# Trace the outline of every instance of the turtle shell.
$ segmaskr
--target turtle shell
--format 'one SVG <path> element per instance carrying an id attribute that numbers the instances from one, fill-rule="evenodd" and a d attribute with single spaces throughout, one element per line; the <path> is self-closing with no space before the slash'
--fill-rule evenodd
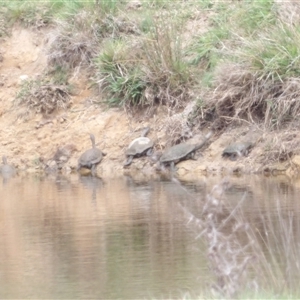
<path id="1" fill-rule="evenodd" d="M 78 161 L 80 166 L 90 168 L 92 167 L 92 165 L 100 163 L 103 157 L 103 154 L 101 150 L 96 148 L 92 148 L 86 151 L 80 156 L 79 161 Z"/>
<path id="2" fill-rule="evenodd" d="M 173 146 L 165 151 L 164 152 L 161 157 L 160 160 L 161 163 L 165 163 L 175 161 L 180 160 L 184 158 L 191 153 L 196 149 L 196 145 L 183 143 L 181 144 L 180 144 Z"/>
<path id="3" fill-rule="evenodd" d="M 140 137 L 133 140 L 128 147 L 125 153 L 128 156 L 137 156 L 142 154 L 149 149 L 153 147 L 154 144 L 153 141 L 146 137 Z"/>

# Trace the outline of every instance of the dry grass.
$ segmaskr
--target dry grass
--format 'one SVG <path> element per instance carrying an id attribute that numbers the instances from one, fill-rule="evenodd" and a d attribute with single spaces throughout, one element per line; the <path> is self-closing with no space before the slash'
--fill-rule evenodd
<path id="1" fill-rule="evenodd" d="M 276 3 L 277 7 L 277 11 L 278 15 L 282 22 L 283 22 L 291 26 L 296 26 L 300 25 L 300 3 L 296 1 L 287 1 L 275 0 L 274 2 Z"/>
<path id="2" fill-rule="evenodd" d="M 175 106 L 179 107 L 189 98 L 188 94 L 192 79 L 191 74 L 191 69 L 185 60 L 184 53 L 184 49 L 181 43 L 180 31 L 178 31 L 178 26 L 169 22 L 167 23 L 163 20 L 163 16 L 162 16 L 154 21 L 149 33 L 148 37 L 144 38 L 142 45 L 142 54 L 144 61 L 144 70 L 146 74 L 148 84 L 150 84 L 151 92 L 158 101 L 169 106 Z"/>
<path id="3" fill-rule="evenodd" d="M 16 97 L 14 102 L 15 106 L 25 106 L 28 112 L 32 112 L 46 114 L 50 114 L 55 111 L 61 109 L 66 109 L 71 105 L 70 99 L 70 95 L 67 86 L 50 84 L 42 81 L 30 80 L 32 81 L 25 81 Z"/>
<path id="4" fill-rule="evenodd" d="M 7 24 L 8 25 L 5 19 L 5 9 L 1 8 L 0 9 L 0 38 L 8 35 L 8 28 Z"/>
<path id="5" fill-rule="evenodd" d="M 214 186 L 212 190 L 206 197 L 200 217 L 197 217 L 187 209 L 183 208 L 186 216 L 189 220 L 188 222 L 189 226 L 196 226 L 198 232 L 197 239 L 203 238 L 207 246 L 207 256 L 212 274 L 214 275 L 214 280 L 210 285 L 210 290 L 212 295 L 217 298 L 224 298 L 229 299 L 236 298 L 247 289 L 257 285 L 255 278 L 249 281 L 249 268 L 256 261 L 255 256 L 251 254 L 252 240 L 247 234 L 251 230 L 248 224 L 243 220 L 238 217 L 241 212 L 241 206 L 244 199 L 232 210 L 230 210 L 226 201 L 225 192 L 230 186 L 229 181 L 225 180 L 218 185 Z M 247 237 L 241 242 L 240 235 L 244 235 Z"/>
<path id="6" fill-rule="evenodd" d="M 214 107 L 213 116 L 214 120 L 223 120 L 222 125 L 226 127 L 234 121 L 241 119 L 245 119 L 251 122 L 263 121 L 266 128 L 279 128 L 288 122 L 297 119 L 300 112 L 300 82 L 299 78 L 288 78 L 284 80 L 275 80 L 265 77 L 261 77 L 261 73 L 252 71 L 251 68 L 236 64 L 227 64 L 218 69 L 214 82 L 214 89 L 209 90 L 205 96 L 207 108 L 206 113 L 212 112 L 210 108 Z"/>
<path id="7" fill-rule="evenodd" d="M 297 121 L 300 109 L 299 98 L 300 36 L 298 21 L 300 16 L 298 3 L 264 0 L 266 1 L 242 2 L 236 3 L 235 6 L 225 4 L 225 9 L 220 11 L 213 19 L 216 23 L 205 35 L 206 39 L 201 38 L 195 48 L 201 54 L 210 68 L 203 77 L 209 79 L 209 84 L 202 96 L 203 102 L 199 107 L 197 121 L 201 124 L 213 123 L 214 128 L 221 130 L 234 122 L 244 120 L 251 123 L 259 122 L 269 129 L 282 129 L 287 123 Z M 221 32 L 229 32 L 222 36 Z M 215 61 L 215 53 L 219 59 Z"/>
<path id="8" fill-rule="evenodd" d="M 96 59 L 97 81 L 101 90 L 105 90 L 108 95 L 108 103 L 112 105 L 120 105 L 128 108 L 134 106 L 139 106 L 163 104 L 169 107 L 180 107 L 187 100 L 192 77 L 188 65 L 184 60 L 183 49 L 180 43 L 180 36 L 172 25 L 164 23 L 160 18 L 156 22 L 150 23 L 147 33 L 143 37 L 130 39 L 127 43 L 122 40 L 115 40 L 104 44 L 101 52 Z"/>
<path id="9" fill-rule="evenodd" d="M 300 155 L 300 141 L 298 131 L 300 130 L 297 128 L 289 128 L 289 127 L 284 130 L 278 132 L 274 132 L 271 134 L 266 134 L 269 138 L 263 141 L 262 145 L 264 152 L 260 158 L 260 162 L 262 164 L 283 162 L 291 159 L 295 155 Z"/>
<path id="10" fill-rule="evenodd" d="M 166 139 L 166 146 L 172 146 L 179 143 L 184 142 L 193 136 L 192 129 L 192 127 L 189 121 L 189 118 L 191 114 L 194 110 L 196 106 L 196 101 L 195 101 L 187 104 L 187 105 L 183 111 L 179 113 L 174 114 L 170 117 L 165 119 L 164 123 L 164 127 Z"/>
<path id="11" fill-rule="evenodd" d="M 49 66 L 60 66 L 66 69 L 73 69 L 78 66 L 85 67 L 89 66 L 98 49 L 97 39 L 94 34 L 93 31 L 87 22 L 88 16 L 87 12 L 78 13 L 74 18 L 73 24 L 68 23 L 71 21 L 57 21 L 56 28 L 57 26 L 57 31 L 51 33 L 49 37 L 48 62 Z"/>
<path id="12" fill-rule="evenodd" d="M 247 196 L 247 191 L 233 208 L 231 200 L 226 197 L 226 192 L 230 187 L 230 182 L 226 179 L 214 186 L 210 192 L 206 195 L 201 213 L 196 216 L 188 208 L 180 205 L 187 219 L 188 227 L 193 227 L 198 239 L 202 239 L 207 244 L 207 256 L 214 279 L 210 286 L 210 290 L 213 298 L 222 299 L 242 299 L 249 293 L 248 297 L 256 299 L 267 292 L 281 298 L 287 295 L 299 295 L 298 281 L 300 268 L 299 261 L 299 243 L 298 234 L 300 227 L 299 219 L 296 212 L 292 211 L 292 208 L 286 208 L 279 199 L 273 201 L 272 211 L 267 209 L 261 204 L 254 205 L 256 211 L 252 212 L 246 211 L 249 206 L 246 202 Z M 269 187 L 274 191 L 274 186 Z M 179 184 L 178 180 L 172 179 Z"/>

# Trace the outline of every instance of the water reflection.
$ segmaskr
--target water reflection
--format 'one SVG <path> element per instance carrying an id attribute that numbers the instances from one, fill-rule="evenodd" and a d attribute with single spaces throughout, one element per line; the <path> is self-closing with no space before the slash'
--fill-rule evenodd
<path id="1" fill-rule="evenodd" d="M 205 245 L 201 239 L 196 239 L 198 228 L 190 225 L 184 211 L 188 211 L 200 218 L 205 198 L 213 185 L 219 182 L 220 178 L 205 178 L 194 182 L 158 181 L 136 180 L 130 177 L 117 179 L 101 179 L 96 177 L 57 176 L 41 178 L 37 177 L 24 178 L 18 177 L 12 178 L 5 184 L 0 185 L 0 232 L 1 236 L 0 251 L 0 298 L 69 298 L 126 299 L 149 298 L 180 298 L 187 292 L 194 296 L 200 294 L 211 279 L 208 268 Z M 246 197 L 243 207 L 249 221 L 262 238 L 267 229 L 258 216 L 271 210 L 275 211 L 278 205 L 283 206 L 287 217 L 292 210 L 296 217 L 300 213 L 298 197 L 298 182 L 258 177 L 231 178 L 232 186 L 227 190 L 226 195 L 232 208 L 239 202 L 242 196 Z M 299 224 L 294 218 L 293 233 L 299 236 Z M 270 222 L 277 222 L 273 218 Z"/>
<path id="2" fill-rule="evenodd" d="M 91 197 L 93 202 L 96 203 L 97 199 L 97 190 L 101 190 L 99 189 L 103 188 L 104 182 L 102 179 L 102 178 L 95 176 L 90 175 L 86 176 L 81 176 L 79 177 L 80 181 L 86 189 L 88 189 L 92 191 L 92 193 Z"/>

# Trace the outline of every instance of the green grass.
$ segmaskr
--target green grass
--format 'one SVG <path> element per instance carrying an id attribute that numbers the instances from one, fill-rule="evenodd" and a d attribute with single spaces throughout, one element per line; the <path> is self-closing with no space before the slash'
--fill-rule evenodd
<path id="1" fill-rule="evenodd" d="M 274 0 L 261 0 L 259 1 L 243 1 L 239 7 L 231 12 L 234 26 L 237 31 L 242 31 L 244 36 L 252 36 L 259 33 L 263 28 L 269 27 L 275 24 L 276 20 L 276 14 L 274 6 Z"/>
<path id="2" fill-rule="evenodd" d="M 300 29 L 298 25 L 287 20 L 283 16 L 291 14 L 285 13 L 285 2 L 276 3 L 272 0 L 256 1 L 222 2 L 213 5 L 210 11 L 214 11 L 210 20 L 211 26 L 198 37 L 194 37 L 188 52 L 191 58 L 191 64 L 199 67 L 200 81 L 203 89 L 207 91 L 204 97 L 207 103 L 207 111 L 211 113 L 209 106 L 216 108 L 213 120 L 227 120 L 222 124 L 226 126 L 238 118 L 263 121 L 268 128 L 279 128 L 288 122 L 296 119 L 300 112 L 300 107 L 295 99 L 299 97 L 297 92 L 299 85 L 297 78 L 299 77 Z"/>
<path id="3" fill-rule="evenodd" d="M 290 28 L 284 25 L 280 28 L 272 28 L 266 32 L 262 32 L 259 40 L 253 41 L 247 45 L 245 45 L 244 60 L 247 57 L 251 64 L 252 69 L 261 73 L 261 76 L 265 76 L 269 78 L 283 80 L 292 77 L 298 77 L 300 74 L 300 28 Z"/>
<path id="4" fill-rule="evenodd" d="M 300 112 L 300 107 L 294 100 L 298 97 L 295 77 L 299 78 L 300 28 L 296 22 L 285 21 L 284 16 L 291 16 L 286 3 L 272 0 L 250 1 L 216 1 L 204 0 L 170 1 L 160 0 L 142 1 L 140 6 L 130 6 L 128 1 L 122 0 L 91 1 L 47 0 L 38 2 L 27 0 L 13 1 L 3 0 L 0 14 L 6 20 L 0 24 L 0 36 L 7 35 L 9 26 L 16 23 L 28 27 L 44 27 L 49 25 L 56 26 L 57 34 L 48 50 L 48 63 L 50 67 L 61 71 L 52 73 L 58 82 L 62 81 L 67 82 L 67 76 L 77 68 L 87 68 L 100 87 L 100 91 L 106 94 L 109 105 L 151 105 L 159 103 L 174 108 L 185 106 L 186 101 L 193 100 L 193 91 L 201 91 L 201 98 L 211 120 L 226 119 L 224 126 L 230 124 L 230 119 L 243 118 L 263 121 L 266 126 L 277 128 L 295 118 Z M 202 28 L 197 34 L 187 31 L 187 23 L 199 21 L 195 28 Z M 230 73 L 223 76 L 219 73 L 224 71 L 229 65 Z M 206 118 L 203 110 L 198 118 Z M 232 80 L 227 79 L 232 75 Z"/>
<path id="5" fill-rule="evenodd" d="M 48 73 L 47 71 L 47 76 L 50 77 L 51 83 L 59 85 L 68 85 L 68 80 L 70 75 L 68 71 L 61 66 L 60 66 L 57 65 L 52 68 L 49 68 Z"/>
<path id="6" fill-rule="evenodd" d="M 112 106 L 134 105 L 135 106 L 144 104 L 144 99 L 143 92 L 146 87 L 146 83 L 143 78 L 138 62 L 131 58 L 131 51 L 130 47 L 120 40 L 110 42 L 104 46 L 104 50 L 99 54 L 95 60 L 95 64 L 97 71 L 97 76 L 101 84 L 100 84 L 106 93 L 107 97 L 107 103 Z"/>
<path id="7" fill-rule="evenodd" d="M 83 10 L 101 12 L 101 16 L 108 14 L 112 15 L 118 11 L 118 7 L 122 5 L 124 1 L 120 0 L 108 0 L 102 1 L 88 0 L 84 1 L 80 0 L 45 0 L 41 1 L 21 0 L 3 0 L 1 3 L 2 7 L 6 9 L 5 17 L 10 24 L 14 24 L 18 22 L 25 26 L 39 26 L 40 24 L 47 25 L 52 23 L 58 19 L 70 19 L 70 18 Z"/>
<path id="8" fill-rule="evenodd" d="M 97 72 L 97 80 L 108 95 L 108 103 L 112 105 L 153 105 L 156 99 L 162 103 L 172 106 L 177 104 L 177 98 L 180 99 L 186 92 L 187 87 L 192 80 L 188 63 L 185 61 L 183 48 L 181 44 L 180 38 L 172 26 L 168 26 L 157 18 L 155 23 L 148 23 L 147 33 L 140 40 L 135 39 L 130 43 L 125 43 L 121 40 L 112 41 L 102 46 L 102 50 L 95 60 L 95 64 Z M 148 91 L 148 97 L 145 96 L 146 88 Z"/>
<path id="9" fill-rule="evenodd" d="M 229 38 L 230 33 L 228 28 L 224 26 L 220 26 L 212 29 L 200 36 L 198 40 L 188 52 L 193 53 L 194 58 L 192 59 L 191 63 L 196 65 L 200 64 L 202 70 L 209 71 L 214 69 L 222 57 L 220 50 L 222 44 L 225 39 Z"/>

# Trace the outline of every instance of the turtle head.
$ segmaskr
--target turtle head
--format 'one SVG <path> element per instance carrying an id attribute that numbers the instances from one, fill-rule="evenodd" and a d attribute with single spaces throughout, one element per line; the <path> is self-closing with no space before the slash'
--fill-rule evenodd
<path id="1" fill-rule="evenodd" d="M 93 149 L 95 146 L 95 138 L 94 134 L 90 133 L 90 138 L 92 143 Z"/>
<path id="2" fill-rule="evenodd" d="M 150 127 L 148 126 L 144 128 L 141 134 L 142 137 L 146 137 L 149 131 L 150 131 Z"/>

